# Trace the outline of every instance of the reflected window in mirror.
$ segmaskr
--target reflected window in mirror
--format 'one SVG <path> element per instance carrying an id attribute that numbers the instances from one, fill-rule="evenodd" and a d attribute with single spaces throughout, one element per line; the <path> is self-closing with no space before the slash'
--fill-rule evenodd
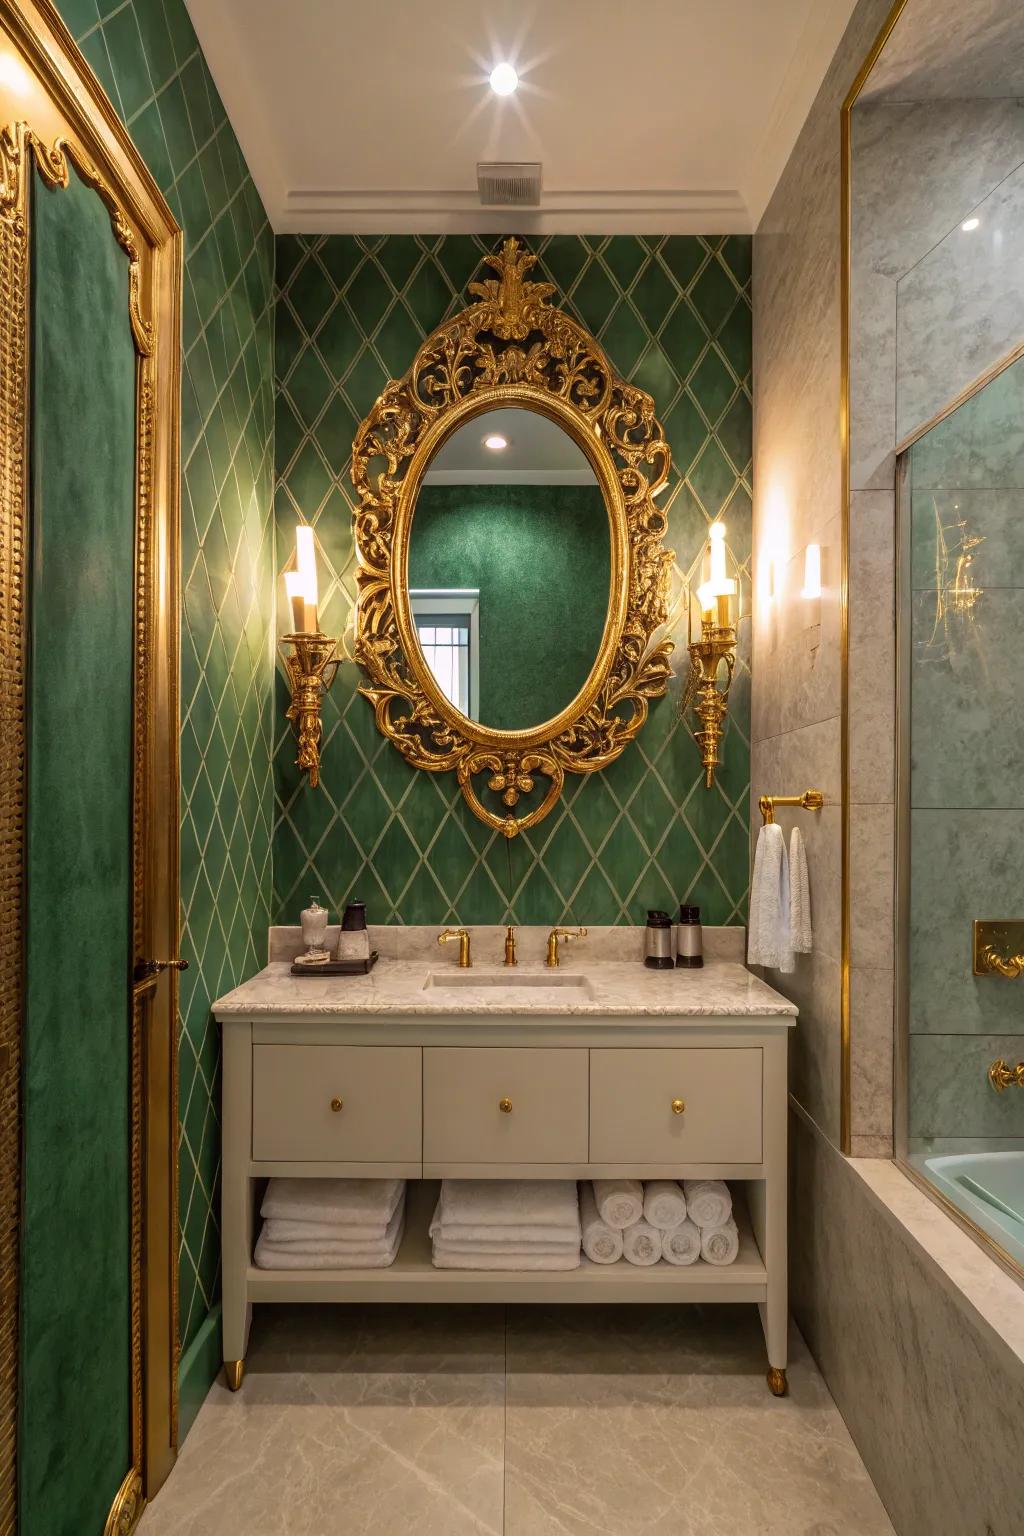
<path id="1" fill-rule="evenodd" d="M 413 589 L 409 592 L 411 609 L 423 656 L 443 694 L 455 708 L 472 720 L 479 719 L 479 591 L 475 589 Z"/>

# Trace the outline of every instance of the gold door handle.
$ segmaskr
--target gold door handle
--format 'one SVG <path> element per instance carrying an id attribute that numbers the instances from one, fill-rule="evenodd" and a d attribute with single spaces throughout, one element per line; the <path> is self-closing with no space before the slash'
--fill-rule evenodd
<path id="1" fill-rule="evenodd" d="M 504 1097 L 499 1102 L 499 1110 L 505 1114 L 510 1114 L 512 1111 L 512 1102 L 510 1098 Z"/>
<path id="2" fill-rule="evenodd" d="M 343 1109 L 344 1101 L 339 1097 L 333 1097 L 330 1102 L 330 1107 L 333 1112 L 339 1112 Z"/>
<path id="3" fill-rule="evenodd" d="M 134 979 L 136 983 L 144 981 L 166 970 L 175 970 L 180 972 L 188 969 L 189 962 L 183 959 L 171 960 L 143 959 L 136 963 L 134 969 Z"/>
<path id="4" fill-rule="evenodd" d="M 685 1101 L 680 1098 L 674 1098 L 671 1102 L 671 1108 L 673 1113 L 677 1115 L 683 1114 L 686 1108 Z"/>

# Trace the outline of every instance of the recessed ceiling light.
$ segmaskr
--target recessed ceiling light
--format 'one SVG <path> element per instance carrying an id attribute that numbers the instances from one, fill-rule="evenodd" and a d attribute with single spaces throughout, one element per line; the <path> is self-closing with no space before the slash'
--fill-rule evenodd
<path id="1" fill-rule="evenodd" d="M 497 65 L 492 71 L 489 78 L 490 87 L 498 96 L 507 96 L 515 91 L 519 82 L 519 77 L 514 67 L 505 61 Z"/>
<path id="2" fill-rule="evenodd" d="M 963 222 L 961 227 L 964 232 L 970 232 L 979 227 L 980 221 L 979 217 L 971 217 Z"/>
<path id="3" fill-rule="evenodd" d="M 500 451 L 505 449 L 508 445 L 508 441 L 503 435 L 495 433 L 485 437 L 484 442 L 484 446 L 491 451 Z"/>

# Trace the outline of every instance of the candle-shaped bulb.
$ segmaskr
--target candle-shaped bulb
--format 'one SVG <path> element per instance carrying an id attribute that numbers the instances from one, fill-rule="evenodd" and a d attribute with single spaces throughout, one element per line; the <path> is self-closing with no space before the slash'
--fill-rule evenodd
<path id="1" fill-rule="evenodd" d="M 305 627 L 305 591 L 303 577 L 299 571 L 290 571 L 285 573 L 285 586 L 291 613 L 292 632 L 301 633 Z"/>
<path id="2" fill-rule="evenodd" d="M 709 527 L 710 569 L 709 576 L 711 582 L 719 591 L 726 580 L 725 526 L 721 522 L 717 521 Z"/>
<path id="3" fill-rule="evenodd" d="M 296 529 L 296 571 L 302 581 L 306 607 L 303 629 L 314 634 L 318 628 L 318 618 L 317 614 L 318 594 L 314 537 L 312 528 L 306 525 L 298 525 Z"/>

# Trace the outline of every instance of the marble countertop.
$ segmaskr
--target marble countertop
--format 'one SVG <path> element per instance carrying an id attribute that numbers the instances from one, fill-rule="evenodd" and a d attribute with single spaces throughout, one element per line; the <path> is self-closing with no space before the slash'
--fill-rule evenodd
<path id="1" fill-rule="evenodd" d="M 710 959 L 701 970 L 649 970 L 639 960 L 565 960 L 554 974 L 535 961 L 522 962 L 511 975 L 521 978 L 519 986 L 504 987 L 501 966 L 476 962 L 471 970 L 459 971 L 454 962 L 436 958 L 392 959 L 383 954 L 370 974 L 354 976 L 292 977 L 288 960 L 273 960 L 264 970 L 214 1003 L 212 1012 L 220 1022 L 239 1017 L 286 1020 L 323 1017 L 358 1018 L 385 1014 L 447 1018 L 497 1016 L 773 1017 L 795 1019 L 797 1007 L 735 961 Z M 587 988 L 576 989 L 568 978 L 583 977 Z"/>

